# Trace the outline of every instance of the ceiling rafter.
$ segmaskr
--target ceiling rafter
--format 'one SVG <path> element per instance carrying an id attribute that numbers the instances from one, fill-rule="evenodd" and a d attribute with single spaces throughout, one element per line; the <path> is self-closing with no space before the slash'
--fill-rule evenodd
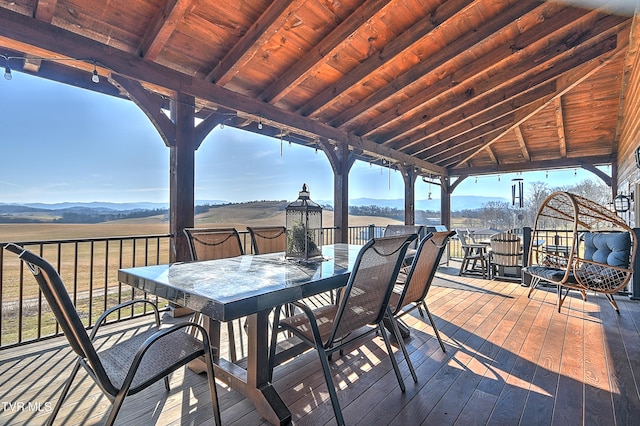
<path id="1" fill-rule="evenodd" d="M 479 98 L 469 104 L 463 104 L 464 108 L 451 107 L 450 113 L 446 114 L 446 107 L 451 105 L 443 105 L 445 115 L 439 118 L 439 121 L 424 129 L 419 133 L 406 140 L 404 145 L 398 145 L 405 152 L 412 154 L 418 154 L 427 150 L 433 150 L 443 143 L 454 137 L 462 135 L 466 132 L 491 121 L 518 110 L 538 100 L 556 92 L 556 85 L 554 81 L 549 81 L 534 87 L 530 90 L 515 90 L 511 97 L 506 93 L 489 96 L 485 99 Z M 395 149 L 396 145 L 389 145 Z"/>
<path id="2" fill-rule="evenodd" d="M 559 148 L 560 156 L 564 158 L 567 156 L 567 148 L 565 136 L 565 130 L 563 112 L 562 102 L 562 98 L 563 97 L 559 96 L 554 99 L 554 109 L 556 120 L 557 129 L 559 141 Z"/>
<path id="3" fill-rule="evenodd" d="M 514 128 L 515 135 L 519 145 L 522 155 L 523 158 L 527 161 L 531 161 L 531 157 L 529 151 L 528 152 L 526 141 L 522 132 L 521 126 L 517 124 Z"/>
<path id="4" fill-rule="evenodd" d="M 535 4 L 529 3 L 521 3 L 511 6 L 506 2 L 502 7 L 507 8 L 506 12 L 497 16 L 485 25 L 452 42 L 446 47 L 430 57 L 430 60 L 418 64 L 369 96 L 363 101 L 344 111 L 329 122 L 333 125 L 339 127 L 347 125 L 353 120 L 379 104 L 391 98 L 396 98 L 406 90 L 416 86 L 423 81 L 443 81 L 440 76 L 449 74 L 443 71 L 438 72 L 439 68 L 462 53 L 467 51 L 479 43 L 487 43 L 486 39 L 509 23 L 531 10 Z M 361 128 L 355 129 L 356 134 L 364 135 L 381 126 L 383 119 L 374 119 L 372 123 L 368 123 Z M 383 117 L 390 119 L 398 114 L 397 110 L 403 108 L 396 108 L 387 112 Z M 449 88 L 453 85 L 458 85 L 449 79 L 444 80 Z M 402 102 L 407 102 L 405 94 Z M 468 60 L 472 60 L 471 56 L 467 56 Z M 450 19 L 456 17 L 451 15 Z M 430 86 L 434 83 L 426 85 Z"/>
<path id="5" fill-rule="evenodd" d="M 304 116 L 316 117 L 331 103 L 338 101 L 349 93 L 349 89 L 362 83 L 371 73 L 387 64 L 410 49 L 441 24 L 470 6 L 475 0 L 457 0 L 444 2 L 431 14 L 426 16 L 401 34 L 384 48 L 383 53 L 371 56 L 334 84 L 325 89 L 304 105 L 298 109 L 298 113 Z"/>
<path id="6" fill-rule="evenodd" d="M 432 107 L 433 114 L 436 119 L 440 119 L 439 114 L 446 114 L 456 109 L 466 112 L 471 100 L 481 99 L 496 90 L 501 85 L 508 85 L 505 89 L 499 93 L 507 98 L 511 96 L 517 96 L 518 92 L 526 91 L 530 87 L 549 81 L 578 66 L 616 48 L 616 36 L 605 32 L 577 47 L 568 49 L 563 43 L 552 45 L 536 56 L 532 57 L 531 61 L 540 64 L 532 69 L 526 64 L 514 66 L 508 70 L 489 79 L 478 83 L 471 92 L 463 91 L 458 97 L 466 97 L 466 101 L 442 104 L 437 107 Z M 402 147 L 408 147 L 418 142 L 426 141 L 422 144 L 433 146 L 437 141 L 429 140 L 429 136 L 422 131 L 422 126 L 415 124 L 414 136 L 402 140 Z M 492 107 L 487 107 L 485 111 L 489 113 Z M 471 114 L 478 107 L 469 109 Z M 467 96 L 470 92 L 474 96 Z M 503 78 L 509 78 L 505 82 Z"/>
<path id="7" fill-rule="evenodd" d="M 195 0 L 169 0 L 164 3 L 162 10 L 158 13 L 145 33 L 137 50 L 139 55 L 151 61 L 155 61 L 180 22 L 184 17 L 185 13 L 193 7 Z"/>
<path id="8" fill-rule="evenodd" d="M 242 37 L 206 77 L 207 81 L 215 83 L 222 86 L 229 82 L 235 72 L 254 56 L 261 46 L 284 24 L 291 14 L 290 12 L 297 10 L 304 2 L 304 0 L 296 0 L 292 2 L 289 0 L 275 0 L 270 5 Z"/>
<path id="9" fill-rule="evenodd" d="M 299 131 L 304 135 L 321 136 L 349 146 L 371 152 L 385 158 L 391 158 L 440 175 L 448 173 L 444 168 L 380 145 L 372 141 L 352 135 L 322 123 L 281 110 L 271 105 L 231 91 L 198 78 L 181 73 L 158 64 L 149 62 L 139 57 L 69 32 L 65 30 L 4 9 L 0 9 L 0 37 L 12 36 L 22 42 L 32 44 L 44 49 L 71 57 L 90 57 L 90 55 L 99 55 L 107 68 L 118 70 L 120 74 L 131 79 L 205 99 L 217 105 L 271 121 Z M 64 45 L 56 42 L 60 39 L 66 39 Z"/>
<path id="10" fill-rule="evenodd" d="M 628 44 L 628 38 L 619 38 L 615 49 L 607 53 L 597 60 L 591 61 L 584 66 L 570 72 L 558 79 L 558 92 L 555 97 L 559 97 L 570 91 L 579 84 L 584 81 L 617 57 L 625 52 L 625 49 Z M 509 131 L 515 127 L 520 125 L 538 112 L 548 104 L 548 102 L 536 108 L 532 108 L 530 112 L 515 122 Z M 472 159 L 476 154 L 473 153 L 458 162 L 461 164 Z M 497 141 L 498 137 L 488 143 L 489 145 Z"/>
<path id="11" fill-rule="evenodd" d="M 517 64 L 518 60 L 546 54 L 548 58 L 567 50 L 558 40 L 555 44 L 560 46 L 560 51 L 555 51 L 540 40 L 565 26 L 568 18 L 574 21 L 586 15 L 586 11 L 570 11 L 565 20 L 555 16 L 547 21 L 548 25 L 538 29 L 535 23 L 539 21 L 535 18 L 541 12 L 537 9 L 526 18 L 533 19 L 531 26 L 508 44 L 503 44 L 495 48 L 447 79 L 442 79 L 418 92 L 398 105 L 394 110 L 381 114 L 355 132 L 364 136 L 370 136 L 387 143 L 393 142 L 393 138 L 398 139 L 413 129 L 438 121 L 439 115 L 436 108 L 438 103 L 446 102 L 448 96 L 464 96 L 462 100 L 452 100 L 461 108 L 472 99 L 469 95 L 479 96 L 483 93 L 497 92 L 497 86 L 507 83 L 511 79 L 522 79 L 521 72 L 533 72 L 530 68 L 541 65 L 533 61 L 519 65 L 518 72 L 512 69 L 512 64 Z M 487 70 L 498 70 L 490 75 L 491 83 L 485 83 L 487 79 Z M 443 113 L 449 112 L 449 106 Z M 397 131 L 399 126 L 403 131 Z"/>
<path id="12" fill-rule="evenodd" d="M 367 0 L 320 42 L 301 58 L 281 76 L 276 80 L 260 95 L 260 99 L 266 102 L 276 103 L 291 90 L 296 87 L 311 73 L 322 65 L 327 58 L 338 52 L 349 37 L 360 29 L 363 24 L 389 4 L 390 0 Z"/>

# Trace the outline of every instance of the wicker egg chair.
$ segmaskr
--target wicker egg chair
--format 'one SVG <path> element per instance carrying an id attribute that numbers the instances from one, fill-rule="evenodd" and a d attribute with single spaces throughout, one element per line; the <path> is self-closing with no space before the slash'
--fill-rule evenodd
<path id="1" fill-rule="evenodd" d="M 523 271 L 531 276 L 529 298 L 541 280 L 557 285 L 559 311 L 570 289 L 579 290 L 585 299 L 588 290 L 604 294 L 619 314 L 619 310 L 613 298 L 613 294 L 623 289 L 631 279 L 637 244 L 636 236 L 631 228 L 614 212 L 586 198 L 567 192 L 554 192 L 544 201 L 538 211 L 532 233 L 528 265 Z M 565 232 L 569 237 L 559 245 L 557 241 L 547 241 L 550 229 Z"/>

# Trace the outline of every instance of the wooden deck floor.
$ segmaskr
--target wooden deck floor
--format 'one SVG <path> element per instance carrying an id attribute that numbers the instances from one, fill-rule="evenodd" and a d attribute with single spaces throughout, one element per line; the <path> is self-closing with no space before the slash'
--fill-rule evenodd
<path id="1" fill-rule="evenodd" d="M 431 330 L 416 313 L 406 320 L 412 327 L 412 336 L 406 341 L 420 381 L 414 385 L 404 361 L 400 364 L 407 387 L 406 393 L 401 393 L 380 337 L 333 359 L 332 364 L 346 421 L 352 425 L 474 425 L 493 424 L 516 425 L 640 424 L 640 304 L 625 297 L 617 297 L 621 312 L 618 316 L 602 296 L 590 295 L 584 303 L 577 293 L 568 298 L 560 314 L 555 307 L 555 289 L 538 289 L 529 300 L 526 289 L 515 283 L 458 277 L 456 268 L 442 268 L 427 300 L 448 349 L 443 355 Z M 73 360 L 64 339 L 53 340 L 0 352 L 0 424 L 23 425 L 42 424 L 48 415 L 48 406 L 55 403 Z M 123 424 L 195 425 L 213 423 L 206 377 L 181 369 L 171 377 L 172 391 L 166 394 L 161 383 L 126 400 L 117 422 Z M 292 412 L 295 425 L 334 424 L 333 414 L 316 353 L 307 353 L 275 369 L 274 385 Z M 101 424 L 109 403 L 82 372 L 58 418 L 58 424 Z M 264 425 L 250 402 L 238 393 L 218 384 L 223 423 L 231 425 Z M 108 335 L 100 344 L 109 345 L 114 338 Z"/>

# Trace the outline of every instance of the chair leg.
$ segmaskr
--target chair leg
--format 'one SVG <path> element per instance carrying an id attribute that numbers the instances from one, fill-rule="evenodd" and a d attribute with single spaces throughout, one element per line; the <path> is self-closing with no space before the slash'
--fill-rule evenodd
<path id="1" fill-rule="evenodd" d="M 605 293 L 605 295 L 611 304 L 618 314 L 619 316 L 620 312 L 618 306 L 613 297 L 613 294 Z"/>
<path id="2" fill-rule="evenodd" d="M 542 278 L 540 278 L 536 276 L 532 276 L 531 279 L 530 287 L 527 298 L 528 297 L 529 299 L 534 290 L 535 290 L 541 279 Z"/>
<path id="3" fill-rule="evenodd" d="M 216 426 L 222 426 L 216 385 L 215 380 L 213 361 L 213 357 L 211 351 L 211 347 L 207 341 L 204 345 L 204 356 L 208 371 L 207 378 L 209 385 L 210 395 L 211 395 L 214 418 Z"/>
<path id="4" fill-rule="evenodd" d="M 65 385 L 57 403 L 47 421 L 46 425 L 51 426 L 61 407 L 70 389 L 71 385 L 77 374 L 80 367 L 80 359 L 78 359 L 75 364 L 69 377 Z"/>
<path id="5" fill-rule="evenodd" d="M 438 340 L 440 345 L 443 352 L 446 353 L 446 350 L 442 340 L 440 336 L 439 331 L 436 326 L 431 314 L 424 300 L 423 299 L 422 303 L 426 312 L 432 327 L 434 331 L 434 333 Z"/>
<path id="6" fill-rule="evenodd" d="M 336 420 L 338 426 L 344 426 L 345 424 L 344 418 L 339 403 L 337 394 L 333 380 L 331 371 L 329 365 L 328 356 L 322 347 L 317 345 L 316 349 L 318 352 L 325 379 L 330 397 Z"/>
<path id="7" fill-rule="evenodd" d="M 275 358 L 277 346 L 277 338 L 278 334 L 280 310 L 283 309 L 280 305 L 274 309 L 274 315 L 270 346 L 269 349 L 269 369 L 268 373 L 269 377 L 269 382 L 272 382 L 273 375 L 273 371 L 275 367 Z"/>
<path id="8" fill-rule="evenodd" d="M 406 391 L 405 385 L 400 372 L 398 364 L 393 352 L 390 342 L 389 338 L 385 330 L 382 321 L 378 325 L 379 332 L 381 333 L 384 341 L 396 375 L 401 391 L 404 392 Z"/>
<path id="9" fill-rule="evenodd" d="M 231 362 L 235 362 L 237 361 L 237 357 L 235 343 L 235 336 L 233 324 L 233 321 L 230 321 L 227 323 L 228 335 L 229 354 Z"/>
<path id="10" fill-rule="evenodd" d="M 395 317 L 389 313 L 387 316 L 392 326 L 392 330 L 395 338 L 399 345 L 402 351 L 408 366 L 413 379 L 415 383 L 419 382 L 414 368 L 400 332 L 396 321 Z M 389 355 L 393 356 L 392 354 Z"/>

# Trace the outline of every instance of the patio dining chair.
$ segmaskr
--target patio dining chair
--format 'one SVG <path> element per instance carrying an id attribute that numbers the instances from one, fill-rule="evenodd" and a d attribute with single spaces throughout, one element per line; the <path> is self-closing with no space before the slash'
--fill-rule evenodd
<path id="1" fill-rule="evenodd" d="M 112 404 L 106 422 L 107 426 L 113 424 L 126 396 L 138 393 L 161 379 L 164 379 L 165 388 L 169 391 L 168 375 L 196 358 L 204 356 L 208 374 L 208 381 L 216 426 L 220 426 L 221 422 L 213 366 L 213 356 L 207 332 L 202 326 L 189 322 L 184 322 L 167 327 L 161 326 L 158 308 L 152 301 L 139 299 L 129 301 L 107 310 L 98 318 L 89 335 L 85 329 L 60 276 L 53 266 L 44 259 L 18 245 L 10 243 L 4 248 L 16 254 L 24 261 L 35 278 L 55 317 L 77 357 L 75 364 L 59 398 L 47 422 L 48 426 L 52 424 L 62 405 L 80 368 L 83 367 L 104 393 Z M 155 325 L 148 330 L 137 334 L 129 338 L 123 338 L 111 347 L 98 351 L 94 344 L 99 329 L 106 322 L 108 315 L 135 304 L 145 304 L 153 309 L 155 316 Z M 194 337 L 185 331 L 193 327 L 201 333 L 201 339 Z"/>
<path id="2" fill-rule="evenodd" d="M 487 248 L 486 244 L 471 242 L 469 235 L 463 231 L 456 230 L 456 234 L 460 242 L 461 247 L 463 251 L 463 257 L 459 272 L 460 276 L 470 273 L 475 273 L 479 272 L 483 278 L 486 278 L 488 269 Z"/>
<path id="3" fill-rule="evenodd" d="M 235 228 L 185 228 L 184 232 L 188 239 L 192 261 L 199 261 L 221 259 L 239 256 L 244 254 L 239 234 Z M 233 322 L 228 322 L 227 325 L 229 356 L 232 362 L 237 361 L 237 357 L 235 333 Z M 200 313 L 195 313 L 194 318 L 194 322 L 200 322 Z"/>
<path id="4" fill-rule="evenodd" d="M 282 252 L 286 251 L 286 228 L 282 226 L 249 227 L 248 225 L 247 229 L 250 233 L 252 245 L 252 252 L 255 254 L 261 254 L 278 252 Z"/>
<path id="5" fill-rule="evenodd" d="M 388 303 L 390 295 L 407 248 L 417 237 L 411 234 L 391 237 L 375 238 L 368 241 L 359 252 L 346 286 L 339 294 L 337 304 L 328 305 L 313 310 L 303 303 L 293 302 L 303 312 L 280 320 L 279 315 L 280 309 L 275 309 L 275 323 L 277 327 L 272 334 L 272 340 L 270 348 L 270 371 L 274 366 L 277 331 L 290 331 L 307 345 L 318 352 L 337 423 L 341 426 L 345 424 L 328 362 L 331 355 L 357 340 L 368 336 L 377 331 L 382 336 L 401 390 L 405 392 L 405 386 L 383 324 L 384 315 L 390 315 Z M 399 336 L 395 336 L 398 341 L 403 341 Z"/>
<path id="6" fill-rule="evenodd" d="M 441 258 L 446 248 L 448 240 L 456 233 L 452 231 L 428 233 L 421 241 L 408 273 L 400 273 L 390 299 L 389 305 L 392 313 L 392 326 L 398 328 L 396 321 L 400 321 L 401 317 L 416 309 L 424 319 L 423 307 L 425 311 L 443 352 L 446 350 L 434 321 L 426 304 L 426 299 Z M 407 354 L 404 355 L 412 373 L 415 376 L 411 362 Z M 400 330 L 393 332 L 397 335 Z"/>

